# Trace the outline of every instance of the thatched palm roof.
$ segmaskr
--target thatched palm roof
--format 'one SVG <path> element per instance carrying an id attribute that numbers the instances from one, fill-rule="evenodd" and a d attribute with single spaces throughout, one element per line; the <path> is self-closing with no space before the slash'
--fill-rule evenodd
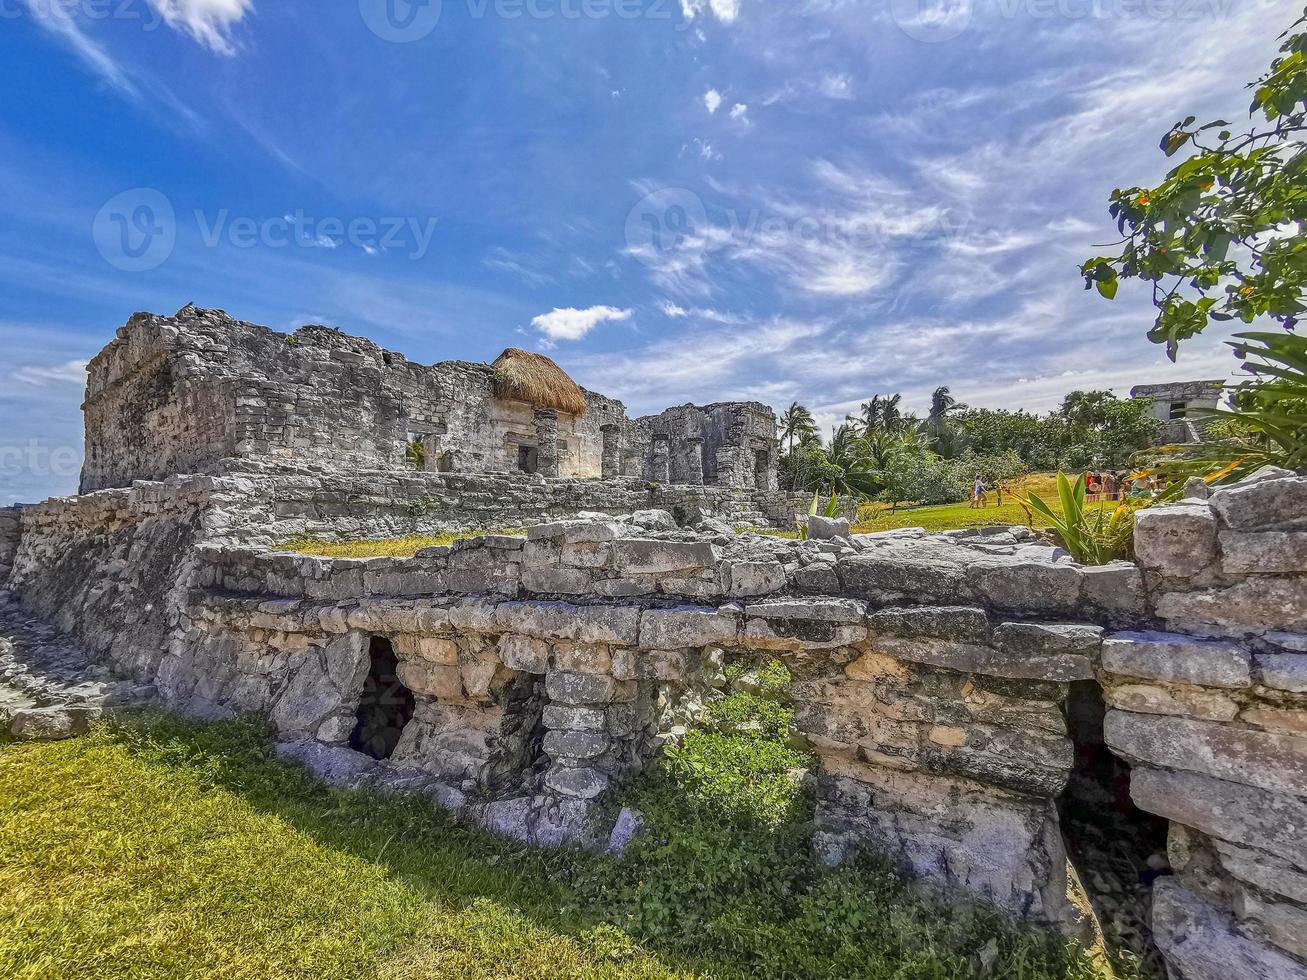
<path id="1" fill-rule="evenodd" d="M 549 357 L 515 348 L 508 348 L 492 363 L 496 373 L 495 388 L 497 397 L 524 401 L 539 407 L 547 407 L 569 415 L 582 416 L 586 413 L 587 403 L 582 389 Z"/>

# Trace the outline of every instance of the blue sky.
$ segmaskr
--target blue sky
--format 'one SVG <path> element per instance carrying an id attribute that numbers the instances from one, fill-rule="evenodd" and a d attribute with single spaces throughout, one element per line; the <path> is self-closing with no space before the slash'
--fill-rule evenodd
<path id="1" fill-rule="evenodd" d="M 623 400 L 636 415 L 687 402 L 753 397 L 780 408 L 797 398 L 829 426 L 875 392 L 901 391 L 915 408 L 941 383 L 971 405 L 1047 410 L 1069 389 L 1225 375 L 1234 363 L 1214 335 L 1186 347 L 1174 367 L 1143 336 L 1152 319 L 1143 290 L 1125 288 L 1114 304 L 1083 292 L 1074 266 L 1112 235 L 1104 204 L 1113 186 L 1155 181 L 1167 168 L 1155 145 L 1163 131 L 1185 114 L 1247 118 L 1246 83 L 1262 72 L 1298 5 L 1288 0 L 425 0 L 0 0 L 0 350 L 0 504 L 75 490 L 84 363 L 135 310 L 170 313 L 190 301 L 286 331 L 309 321 L 332 324 L 420 360 L 491 359 L 508 344 L 548 350 L 581 383 Z"/>

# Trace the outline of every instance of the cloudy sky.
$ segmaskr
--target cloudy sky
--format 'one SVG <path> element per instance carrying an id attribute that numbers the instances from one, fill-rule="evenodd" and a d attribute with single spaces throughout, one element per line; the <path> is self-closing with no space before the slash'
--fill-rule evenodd
<path id="1" fill-rule="evenodd" d="M 622 399 L 635 414 L 689 401 L 755 398 L 779 407 L 799 399 L 828 426 L 875 392 L 899 391 L 918 409 L 938 383 L 972 405 L 1047 410 L 1069 389 L 1224 375 L 1233 364 L 1215 335 L 1187 347 L 1174 367 L 1143 336 L 1152 318 L 1142 288 L 1124 288 L 1114 304 L 1082 291 L 1075 265 L 1113 235 L 1104 204 L 1112 187 L 1156 181 L 1167 168 L 1157 140 L 1182 115 L 1247 117 L 1247 82 L 1261 73 L 1299 5 L 1289 0 L 417 0 L 0 0 L 0 418 L 0 503 L 73 491 L 79 461 L 82 367 L 134 310 L 171 312 L 191 301 L 287 331 L 310 321 L 340 326 L 419 360 L 492 359 L 508 344 L 548 350 L 582 384 Z"/>

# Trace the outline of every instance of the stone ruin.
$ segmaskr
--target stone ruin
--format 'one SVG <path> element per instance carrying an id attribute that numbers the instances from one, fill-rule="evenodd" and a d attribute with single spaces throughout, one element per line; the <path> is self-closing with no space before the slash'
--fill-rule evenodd
<path id="1" fill-rule="evenodd" d="M 87 413 L 132 413 L 132 398 L 151 398 L 138 423 L 168 430 L 123 435 L 102 421 L 87 486 L 139 473 L 155 452 L 199 470 L 0 512 L 0 626 L 0 710 L 15 736 L 66 737 L 117 705 L 152 701 L 200 719 L 259 714 L 277 733 L 279 753 L 334 783 L 414 792 L 502 834 L 547 847 L 571 841 L 599 847 L 639 825 L 628 812 L 616 830 L 601 823 L 602 801 L 673 739 L 727 664 L 781 660 L 791 673 L 796 729 L 816 755 L 817 859 L 836 863 L 864 844 L 884 851 L 924 882 L 1074 933 L 1085 923 L 1068 897 L 1068 875 L 1080 879 L 1101 910 L 1131 891 L 1149 904 L 1152 936 L 1174 979 L 1307 980 L 1307 478 L 1269 468 L 1243 483 L 1139 513 L 1135 562 L 1086 568 L 1024 528 L 851 534 L 843 521 L 815 521 L 808 541 L 738 531 L 720 516 L 731 499 L 783 514 L 797 502 L 771 490 L 485 473 L 342 467 L 298 442 L 343 438 L 320 421 L 311 439 L 297 412 L 328 413 L 321 391 L 258 394 L 269 453 L 218 424 L 219 404 L 240 407 L 249 370 L 210 379 L 201 365 L 237 361 L 234 353 L 171 348 L 137 358 L 137 373 L 115 375 L 137 395 L 111 392 L 105 378 L 135 337 L 161 337 L 182 322 L 229 323 L 218 314 L 183 313 L 181 320 L 137 317 L 93 373 Z M 489 533 L 399 559 L 322 559 L 274 549 L 289 533 L 378 534 L 456 520 L 487 528 L 499 513 L 528 526 L 525 536 Z M 359 454 L 396 450 L 413 418 L 411 414 L 357 444 Z M 360 404 L 396 407 L 377 364 L 343 366 L 377 382 Z M 1133 855 L 1122 879 L 1104 884 L 1103 848 Z"/>
<path id="2" fill-rule="evenodd" d="M 1158 444 L 1195 443 L 1203 441 L 1206 436 L 1206 420 L 1201 413 L 1215 410 L 1225 394 L 1225 383 L 1223 379 L 1216 379 L 1133 386 L 1130 393 L 1131 398 L 1145 399 L 1152 402 L 1150 416 L 1162 423 L 1157 439 Z"/>

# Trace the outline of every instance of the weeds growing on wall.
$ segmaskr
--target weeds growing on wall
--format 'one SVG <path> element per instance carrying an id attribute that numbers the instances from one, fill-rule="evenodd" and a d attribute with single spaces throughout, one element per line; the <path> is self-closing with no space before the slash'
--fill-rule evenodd
<path id="1" fill-rule="evenodd" d="M 750 685 L 709 703 L 708 723 L 621 792 L 622 801 L 645 812 L 648 827 L 621 860 L 574 850 L 547 852 L 518 846 L 456 823 L 425 800 L 329 790 L 273 757 L 262 728 L 250 721 L 201 726 L 158 715 L 131 716 L 100 726 L 85 740 L 0 748 L 0 976 L 116 976 L 221 974 L 233 977 L 602 977 L 861 977 L 888 980 L 1086 980 L 1105 977 L 1082 951 L 977 907 L 936 905 L 873 854 L 833 872 L 815 865 L 810 848 L 814 799 L 803 778 L 813 759 L 789 742 L 790 710 L 781 697 L 788 680 L 780 665 L 768 665 Z"/>

